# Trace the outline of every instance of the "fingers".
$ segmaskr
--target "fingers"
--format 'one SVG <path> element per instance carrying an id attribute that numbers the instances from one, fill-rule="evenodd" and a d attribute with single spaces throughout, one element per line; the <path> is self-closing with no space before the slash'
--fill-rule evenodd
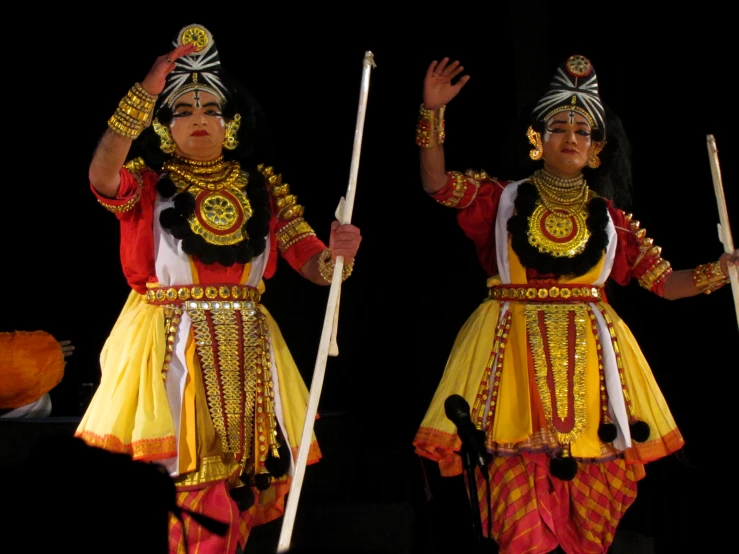
<path id="1" fill-rule="evenodd" d="M 360 231 L 356 226 L 349 224 L 342 224 L 335 220 L 332 224 L 329 245 L 331 248 L 334 259 L 338 256 L 343 256 L 346 263 L 350 263 L 355 257 L 362 239 Z"/>
<path id="2" fill-rule="evenodd" d="M 464 65 L 463 67 L 457 59 L 449 64 L 449 58 L 445 57 L 440 62 L 434 61 L 432 62 L 427 70 L 426 77 L 427 79 L 431 79 L 435 78 L 438 82 L 445 83 L 451 82 L 456 77 L 464 70 Z"/>
<path id="3" fill-rule="evenodd" d="M 444 57 L 436 66 L 434 72 L 434 76 L 441 76 L 443 75 L 447 65 L 449 61 L 449 57 Z"/>
<path id="4" fill-rule="evenodd" d="M 461 65 L 457 67 L 452 71 L 448 75 L 450 79 L 452 79 L 459 75 L 464 69 L 465 68 Z M 454 62 L 457 63 L 459 62 Z"/>
<path id="5" fill-rule="evenodd" d="M 426 78 L 429 78 L 433 76 L 436 76 L 436 69 L 437 61 L 435 60 L 433 61 L 432 61 L 427 69 L 426 76 Z"/>
<path id="6" fill-rule="evenodd" d="M 467 75 L 460 77 L 460 78 L 454 86 L 458 91 L 460 89 L 469 81 L 470 77 L 469 75 Z"/>
<path id="7" fill-rule="evenodd" d="M 728 266 L 739 265 L 739 250 L 734 250 L 734 253 L 724 253 L 720 256 L 719 261 L 725 261 Z"/>
<path id="8" fill-rule="evenodd" d="M 180 45 L 173 50 L 168 54 L 164 56 L 165 61 L 169 64 L 174 64 L 178 58 L 188 55 L 197 49 L 194 43 L 190 43 L 185 45 Z"/>
<path id="9" fill-rule="evenodd" d="M 70 340 L 63 340 L 58 342 L 62 350 L 63 356 L 66 357 L 70 357 L 75 349 Z"/>
<path id="10" fill-rule="evenodd" d="M 456 60 L 448 65 L 441 71 L 441 75 L 442 75 L 451 79 L 451 78 L 464 68 L 459 66 L 460 61 Z M 456 70 L 459 69 L 459 71 Z"/>

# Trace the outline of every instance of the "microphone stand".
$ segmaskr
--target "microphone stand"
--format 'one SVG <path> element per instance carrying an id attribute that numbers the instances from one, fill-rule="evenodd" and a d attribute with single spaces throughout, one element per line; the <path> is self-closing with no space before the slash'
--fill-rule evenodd
<path id="1" fill-rule="evenodd" d="M 479 554 L 483 554 L 484 537 L 482 531 L 482 520 L 479 505 L 479 501 L 477 493 L 476 480 L 474 469 L 476 465 L 473 461 L 473 458 L 468 447 L 463 443 L 460 453 L 463 463 L 463 467 L 467 476 L 468 496 L 470 504 L 473 531 L 475 539 L 475 551 Z M 493 514 L 488 514 L 489 518 Z"/>

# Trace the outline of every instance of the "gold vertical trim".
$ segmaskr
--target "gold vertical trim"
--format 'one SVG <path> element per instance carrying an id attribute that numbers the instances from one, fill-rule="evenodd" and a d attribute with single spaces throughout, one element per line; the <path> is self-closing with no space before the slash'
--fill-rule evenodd
<path id="1" fill-rule="evenodd" d="M 529 342 L 534 362 L 535 377 L 545 415 L 560 444 L 569 444 L 583 433 L 586 421 L 585 372 L 587 363 L 586 334 L 588 319 L 586 305 L 528 304 L 524 309 Z M 568 399 L 572 394 L 574 410 L 572 430 L 562 433 L 551 424 L 554 417 L 551 394 L 548 383 L 550 373 L 554 384 L 553 393 L 557 401 L 557 417 L 564 419 L 569 416 Z M 569 315 L 574 311 L 575 351 L 572 390 L 569 390 L 568 374 L 569 370 Z M 546 346 L 550 354 L 551 366 L 545 353 L 545 345 L 539 324 L 539 313 L 543 313 L 547 339 Z"/>

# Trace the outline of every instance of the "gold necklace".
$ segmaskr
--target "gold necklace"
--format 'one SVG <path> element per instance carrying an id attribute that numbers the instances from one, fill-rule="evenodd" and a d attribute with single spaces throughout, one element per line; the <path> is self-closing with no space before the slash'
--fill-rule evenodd
<path id="1" fill-rule="evenodd" d="M 240 164 L 236 161 L 223 162 L 222 160 L 215 165 L 208 166 L 208 171 L 200 174 L 195 174 L 189 165 L 175 160 L 168 160 L 162 165 L 163 170 L 169 172 L 172 179 L 178 189 L 191 187 L 192 186 L 205 190 L 219 190 L 233 186 L 241 174 Z"/>
<path id="2" fill-rule="evenodd" d="M 557 257 L 574 257 L 584 250 L 590 237 L 590 232 L 587 226 L 587 212 L 585 206 L 589 198 L 589 189 L 582 175 L 571 179 L 559 178 L 543 170 L 539 170 L 529 179 L 536 187 L 539 194 L 539 201 L 529 219 L 528 242 L 541 253 Z"/>
<path id="3" fill-rule="evenodd" d="M 536 187 L 542 202 L 553 212 L 556 208 L 560 208 L 567 212 L 572 208 L 580 209 L 583 204 L 587 201 L 589 189 L 585 180 L 582 175 L 569 179 L 565 179 L 559 178 L 544 170 L 538 170 L 532 176 L 530 180 Z"/>
<path id="4" fill-rule="evenodd" d="M 219 165 L 223 162 L 224 156 L 222 155 L 212 160 L 203 161 L 199 160 L 195 160 L 181 156 L 177 154 L 173 154 L 172 157 L 178 163 L 190 166 L 194 168 L 207 168 Z"/>
<path id="5" fill-rule="evenodd" d="M 171 180 L 179 192 L 185 191 L 195 199 L 195 209 L 188 219 L 189 226 L 194 233 L 201 236 L 209 244 L 220 246 L 234 245 L 248 238 L 245 231 L 245 224 L 252 215 L 253 211 L 249 200 L 244 190 L 248 183 L 248 174 L 242 170 L 238 161 L 224 161 L 222 156 L 214 160 L 204 162 L 186 159 L 179 156 L 174 156 L 163 164 L 162 169 L 169 174 Z"/>

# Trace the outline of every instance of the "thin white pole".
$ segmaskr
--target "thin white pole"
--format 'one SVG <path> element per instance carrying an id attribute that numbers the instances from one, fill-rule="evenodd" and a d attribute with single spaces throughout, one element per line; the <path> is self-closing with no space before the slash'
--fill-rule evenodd
<path id="1" fill-rule="evenodd" d="M 324 377 L 332 328 L 335 324 L 335 318 L 341 287 L 341 280 L 343 265 L 343 257 L 339 255 L 336 259 L 316 362 L 312 379 L 308 404 L 294 472 L 288 494 L 287 502 L 278 544 L 278 552 L 283 553 L 289 550 L 300 493 L 302 486 L 309 450 L 313 435 L 313 428 Z M 350 223 L 353 209 L 367 101 L 370 69 L 375 66 L 372 52 L 367 51 L 364 57 L 358 114 L 355 132 L 349 183 L 340 219 L 343 224 Z"/>
<path id="2" fill-rule="evenodd" d="M 734 249 L 733 241 L 728 219 L 728 214 L 724 194 L 718 157 L 718 152 L 714 136 L 709 134 L 707 137 L 707 143 L 714 188 L 717 200 L 719 215 L 719 236 L 726 253 L 733 253 Z M 738 324 L 739 326 L 739 280 L 738 271 L 736 266 L 729 266 L 729 277 L 734 300 L 734 305 Z"/>

